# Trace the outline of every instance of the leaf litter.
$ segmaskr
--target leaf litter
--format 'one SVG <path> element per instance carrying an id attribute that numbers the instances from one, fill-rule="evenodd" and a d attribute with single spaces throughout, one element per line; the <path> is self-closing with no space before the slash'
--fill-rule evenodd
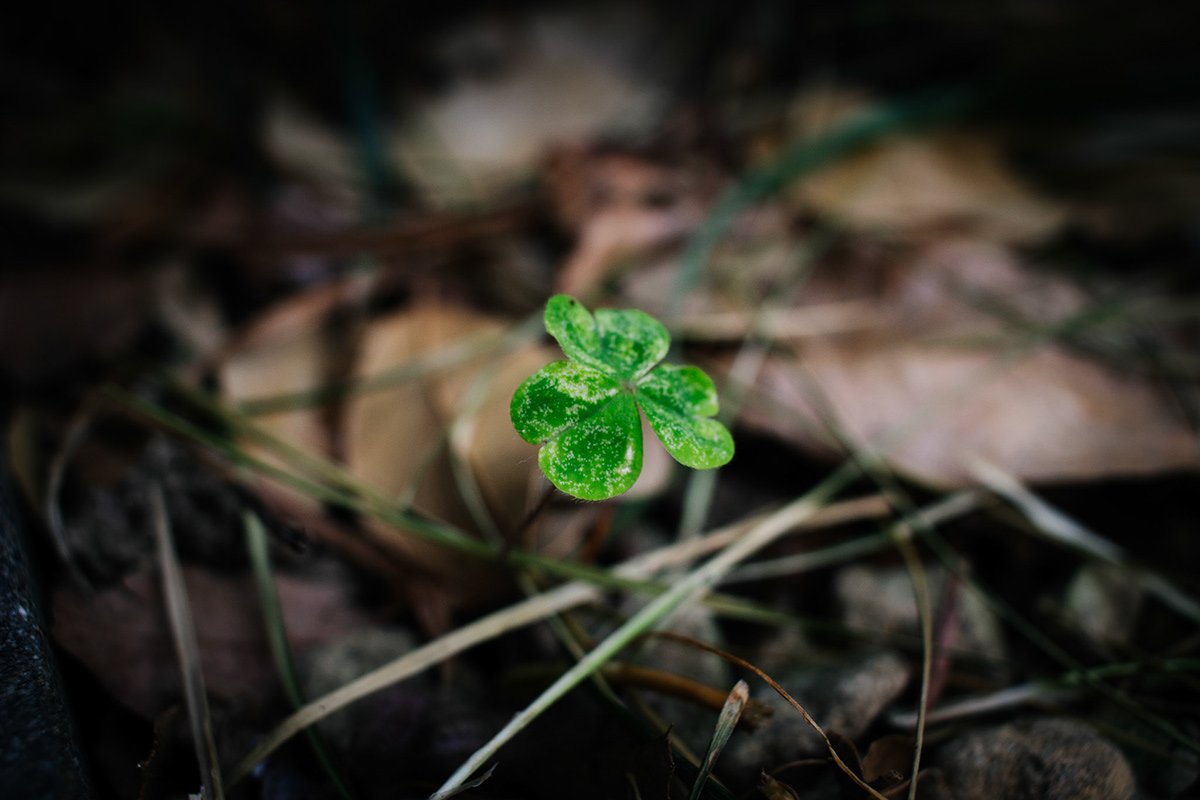
<path id="1" fill-rule="evenodd" d="M 228 797 L 327 796 L 342 779 L 351 796 L 733 796 L 756 790 L 771 797 L 1183 797 L 1196 790 L 1194 518 L 1189 508 L 1198 466 L 1194 286 L 1180 207 L 1144 211 L 1133 232 L 1108 233 L 1129 199 L 1049 187 L 1055 171 L 1012 159 L 1024 118 L 980 87 L 922 94 L 875 79 L 783 74 L 770 29 L 697 11 L 694 28 L 630 8 L 527 10 L 435 24 L 423 46 L 376 53 L 373 36 L 349 37 L 348 64 L 374 64 L 378 83 L 359 74 L 349 118 L 297 85 L 251 90 L 261 126 L 240 130 L 275 198 L 231 167 L 218 169 L 192 202 L 156 195 L 172 184 L 149 166 L 118 181 L 102 214 L 79 183 L 57 202 L 41 187 L 8 185 L 4 195 L 31 215 L 71 229 L 90 267 L 54 309 L 39 281 L 10 275 L 13 341 L 0 366 L 15 395 L 8 459 L 72 563 L 47 567 L 55 641 L 72 662 L 67 682 L 81 709 L 123 707 L 121 736 L 155 738 L 155 764 L 185 757 L 195 742 L 152 735 L 185 703 L 204 729 L 196 774 L 166 781 L 113 761 L 98 772 L 165 798 L 223 785 Z M 512 430 L 509 400 L 533 373 L 592 391 L 648 380 L 613 414 L 643 473 L 628 493 L 582 505 L 549 489 L 534 444 L 555 438 Z M 606 327 L 652 314 L 666 324 L 651 353 L 600 353 L 579 330 L 551 329 L 571 363 L 540 335 L 540 307 L 560 291 L 579 297 Z M 675 468 L 697 418 L 729 427 L 737 444 L 705 478 Z M 159 579 L 192 607 L 191 680 L 181 683 Z M 152 487 L 160 484 L 179 567 L 154 565 Z M 252 579 L 240 520 L 263 518 L 273 574 Z M 327 735 L 329 771 L 291 740 L 312 725 Z M 64 252 L 30 234 L 32 263 L 62 263 Z M 161 143 L 183 164 L 199 157 L 184 137 Z M 655 630 L 687 634 L 704 653 L 653 636 Z M 703 366 L 713 381 L 664 365 L 663 359 Z M 118 324 L 111 322 L 124 297 L 140 298 Z M 683 394 L 690 414 L 659 413 Z"/>

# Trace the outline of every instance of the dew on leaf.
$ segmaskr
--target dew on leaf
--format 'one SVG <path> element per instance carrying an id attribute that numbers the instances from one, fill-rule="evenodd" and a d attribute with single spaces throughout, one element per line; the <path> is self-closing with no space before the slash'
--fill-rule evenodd
<path id="1" fill-rule="evenodd" d="M 696 366 L 658 365 L 669 349 L 670 336 L 660 323 L 642 311 L 601 309 L 593 315 L 574 298 L 558 294 L 548 301 L 545 312 L 545 328 L 558 342 L 569 359 L 551 363 L 522 383 L 514 395 L 509 410 L 516 431 L 529 443 L 542 445 L 538 461 L 546 477 L 559 489 L 580 499 L 603 500 L 624 492 L 634 484 L 642 468 L 642 441 L 639 407 L 670 454 L 683 465 L 701 469 L 720 467 L 732 458 L 734 447 L 728 429 L 714 418 L 718 410 L 717 392 L 710 378 Z"/>

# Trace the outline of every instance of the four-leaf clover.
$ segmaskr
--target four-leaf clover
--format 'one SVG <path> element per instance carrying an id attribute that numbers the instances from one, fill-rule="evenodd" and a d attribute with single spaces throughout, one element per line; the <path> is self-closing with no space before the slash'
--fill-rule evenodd
<path id="1" fill-rule="evenodd" d="M 552 362 L 523 382 L 514 394 L 509 411 L 515 428 L 526 442 L 542 445 L 538 462 L 547 477 L 559 490 L 585 500 L 604 500 L 630 489 L 641 471 L 643 452 L 639 407 L 668 452 L 683 465 L 699 469 L 716 468 L 730 461 L 735 447 L 728 429 L 713 418 L 719 406 L 713 381 L 699 367 L 659 364 L 669 350 L 670 338 L 666 328 L 654 318 L 638 310 L 597 310 L 594 315 L 572 297 L 557 294 L 547 302 L 544 318 L 546 330 L 556 339 L 569 360 Z"/>

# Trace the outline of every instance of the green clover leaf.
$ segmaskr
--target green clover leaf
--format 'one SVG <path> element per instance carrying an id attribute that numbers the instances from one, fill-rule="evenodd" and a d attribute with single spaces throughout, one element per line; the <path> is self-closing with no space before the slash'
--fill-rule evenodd
<path id="1" fill-rule="evenodd" d="M 712 417 L 719 411 L 716 390 L 710 378 L 699 367 L 658 364 L 668 352 L 671 337 L 659 321 L 639 310 L 597 310 L 594 315 L 572 297 L 557 294 L 547 302 L 544 318 L 546 330 L 557 340 L 569 360 L 552 362 L 523 382 L 514 394 L 509 412 L 516 431 L 530 444 L 540 444 L 539 463 L 545 475 L 558 489 L 584 500 L 604 500 L 630 489 L 641 471 L 643 451 L 639 407 L 668 452 L 683 465 L 699 469 L 717 468 L 731 460 L 735 448 L 728 429 Z"/>

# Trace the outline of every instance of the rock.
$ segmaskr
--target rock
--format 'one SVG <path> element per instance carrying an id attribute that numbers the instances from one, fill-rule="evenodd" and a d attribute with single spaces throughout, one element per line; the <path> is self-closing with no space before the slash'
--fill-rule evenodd
<path id="1" fill-rule="evenodd" d="M 1194 796 L 1200 783 L 1200 756 L 1183 742 L 1174 738 L 1147 719 L 1135 719 L 1116 706 L 1106 706 L 1098 719 L 1109 725 L 1116 726 L 1129 741 L 1136 741 L 1141 746 L 1130 749 L 1128 756 L 1131 766 L 1138 778 L 1139 797 L 1152 798 L 1177 798 Z M 1200 734 L 1200 725 L 1189 719 L 1180 719 L 1178 723 L 1180 732 L 1194 742 Z"/>
<path id="2" fill-rule="evenodd" d="M 952 740 L 934 757 L 934 764 L 942 769 L 952 796 L 961 800 L 1123 800 L 1135 797 L 1136 788 L 1132 770 L 1120 750 L 1085 724 L 1066 719 L 1035 719 L 975 731 Z"/>
<path id="3" fill-rule="evenodd" d="M 855 565 L 841 570 L 836 579 L 836 593 L 842 608 L 842 621 L 850 628 L 893 634 L 898 633 L 919 637 L 919 623 L 915 597 L 910 575 L 904 567 L 879 568 Z M 954 648 L 967 651 L 1001 663 L 1007 656 L 1000 628 L 995 617 L 978 595 L 965 586 L 959 586 L 956 597 L 958 626 Z M 945 569 L 926 565 L 925 569 L 931 601 L 935 611 L 945 592 Z"/>
<path id="4" fill-rule="evenodd" d="M 1064 614 L 1066 623 L 1075 628 L 1091 641 L 1104 648 L 1127 643 L 1130 639 L 1142 604 L 1143 594 L 1141 581 L 1132 578 L 1128 569 L 1101 563 L 1094 563 L 1082 567 L 1072 580 L 1066 591 Z"/>
<path id="5" fill-rule="evenodd" d="M 733 685 L 732 670 L 721 656 L 693 648 L 681 643 L 650 638 L 640 651 L 636 660 L 640 664 L 676 674 L 716 687 L 729 688 Z M 658 628 L 705 642 L 722 645 L 723 636 L 712 611 L 699 603 L 682 607 L 669 616 Z"/>
<path id="6" fill-rule="evenodd" d="M 423 784 L 444 779 L 506 722 L 513 712 L 511 708 L 496 709 L 485 679 L 465 662 L 453 662 L 451 670 L 431 669 L 389 686 L 355 702 L 318 723 L 319 732 L 347 776 L 352 776 L 360 797 L 395 796 L 398 784 L 412 782 Z M 377 628 L 358 631 L 308 654 L 301 666 L 301 679 L 310 702 L 413 650 L 419 643 L 409 631 L 398 628 Z"/>
<path id="7" fill-rule="evenodd" d="M 711 688 L 728 691 L 734 684 L 731 668 L 720 656 L 675 642 L 649 638 L 634 660 L 637 664 L 693 680 Z M 642 691 L 641 698 L 694 750 L 702 753 L 711 737 L 716 720 L 716 713 L 693 702 L 650 691 Z M 701 641 L 722 645 L 722 634 L 711 610 L 701 604 L 683 606 L 669 617 L 660 628 Z"/>
<path id="8" fill-rule="evenodd" d="M 909 667 L 901 657 L 889 650 L 861 656 L 852 661 L 829 666 L 807 667 L 774 676 L 826 731 L 837 731 L 851 740 L 861 736 L 882 710 L 898 696 L 909 681 Z M 762 726 L 751 734 L 733 737 L 721 759 L 721 773 L 748 779 L 756 777 L 759 772 L 799 758 L 817 756 L 826 752 L 824 742 L 796 710 L 772 689 L 760 683 L 753 697 L 771 707 L 774 713 Z"/>
<path id="9" fill-rule="evenodd" d="M 412 739 L 428 711 L 430 683 L 427 674 L 420 674 L 375 693 L 331 715 L 319 723 L 320 733 L 330 745 L 345 753 L 370 760 L 383 759 L 412 745 Z M 411 633 L 401 629 L 367 628 L 349 634 L 336 641 L 308 653 L 300 664 L 301 680 L 308 701 L 316 700 L 415 648 L 417 643 Z"/>

